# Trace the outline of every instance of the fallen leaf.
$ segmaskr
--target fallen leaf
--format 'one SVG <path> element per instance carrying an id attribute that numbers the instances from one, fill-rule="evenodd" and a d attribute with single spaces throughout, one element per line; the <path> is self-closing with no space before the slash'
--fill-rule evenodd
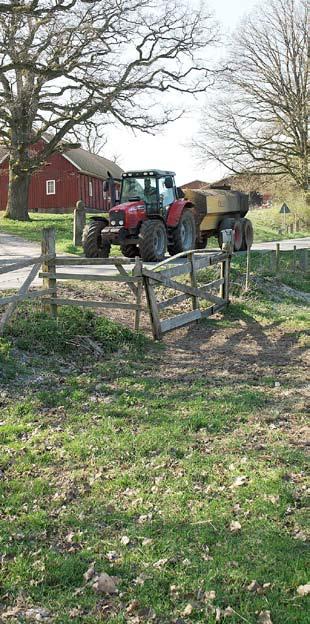
<path id="1" fill-rule="evenodd" d="M 126 546 L 127 545 L 130 543 L 130 539 L 129 537 L 125 535 L 126 536 L 122 536 L 120 542 L 124 545 Z"/>
<path id="2" fill-rule="evenodd" d="M 181 616 L 186 617 L 190 616 L 192 614 L 193 610 L 193 607 L 189 602 L 181 614 Z"/>
<path id="3" fill-rule="evenodd" d="M 246 476 L 238 476 L 230 487 L 233 488 L 240 487 L 248 483 L 248 477 Z"/>
<path id="4" fill-rule="evenodd" d="M 247 586 L 247 590 L 250 592 L 257 592 L 257 590 L 261 587 L 259 583 L 255 580 L 254 580 Z"/>
<path id="5" fill-rule="evenodd" d="M 230 524 L 230 531 L 233 532 L 237 532 L 241 530 L 241 524 L 237 521 L 232 521 Z"/>
<path id="6" fill-rule="evenodd" d="M 115 561 L 119 559 L 120 559 L 120 555 L 115 551 L 110 551 L 106 554 L 106 558 L 111 562 Z"/>
<path id="7" fill-rule="evenodd" d="M 164 559 L 161 559 L 154 563 L 153 566 L 154 568 L 158 568 L 159 569 L 163 567 L 168 561 L 168 559 L 166 558 L 162 558 Z"/>
<path id="8" fill-rule="evenodd" d="M 149 538 L 145 538 L 144 540 L 143 538 L 142 545 L 142 546 L 146 546 L 151 545 L 153 544 L 153 540 Z"/>
<path id="9" fill-rule="evenodd" d="M 138 600 L 135 599 L 131 601 L 127 607 L 126 610 L 127 613 L 130 614 L 137 610 L 138 606 L 139 608 L 139 604 Z"/>
<path id="10" fill-rule="evenodd" d="M 207 602 L 213 601 L 214 600 L 216 596 L 216 592 L 213 590 L 205 592 L 204 596 L 204 600 Z"/>
<path id="11" fill-rule="evenodd" d="M 215 622 L 218 623 L 221 621 L 221 610 L 218 606 L 215 611 Z"/>
<path id="12" fill-rule="evenodd" d="M 309 594 L 310 592 L 310 583 L 304 585 L 300 585 L 297 589 L 297 594 L 301 596 L 305 596 Z"/>
<path id="13" fill-rule="evenodd" d="M 113 594 L 118 592 L 117 586 L 116 586 L 119 581 L 118 577 L 111 577 L 105 573 L 101 573 L 98 578 L 93 585 L 93 589 L 96 593 L 100 593 Z"/>
<path id="14" fill-rule="evenodd" d="M 92 563 L 91 565 L 85 573 L 84 573 L 83 577 L 86 583 L 87 582 L 95 575 L 95 563 Z"/>
<path id="15" fill-rule="evenodd" d="M 224 618 L 225 617 L 229 617 L 233 616 L 235 612 L 234 611 L 229 605 L 228 607 L 226 607 L 223 613 Z"/>
<path id="16" fill-rule="evenodd" d="M 273 624 L 272 620 L 271 619 L 271 615 L 270 611 L 266 610 L 259 612 L 258 620 L 258 624 Z"/>

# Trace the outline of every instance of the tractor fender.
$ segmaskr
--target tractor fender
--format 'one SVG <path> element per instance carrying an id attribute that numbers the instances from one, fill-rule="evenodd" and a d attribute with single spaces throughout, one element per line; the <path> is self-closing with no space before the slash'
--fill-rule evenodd
<path id="1" fill-rule="evenodd" d="M 89 218 L 91 219 L 89 220 L 94 221 L 99 221 L 103 223 L 104 225 L 108 225 L 109 223 L 108 219 L 104 218 L 106 217 L 98 216 L 93 216 Z"/>
<path id="2" fill-rule="evenodd" d="M 187 200 L 183 199 L 178 199 L 170 206 L 168 214 L 166 224 L 167 222 L 167 227 L 175 227 L 178 225 L 182 213 L 185 208 L 190 208 L 195 216 L 194 205 Z"/>

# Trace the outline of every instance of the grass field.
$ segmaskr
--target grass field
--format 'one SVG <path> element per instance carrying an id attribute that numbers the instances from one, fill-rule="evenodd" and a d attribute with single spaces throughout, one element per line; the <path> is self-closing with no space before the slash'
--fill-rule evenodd
<path id="1" fill-rule="evenodd" d="M 72 215 L 54 215 L 30 213 L 31 222 L 21 222 L 8 220 L 3 218 L 3 214 L 0 213 L 0 232 L 9 233 L 23 237 L 27 240 L 41 242 L 41 232 L 43 227 L 55 226 L 56 230 L 57 248 L 59 252 L 82 254 L 82 248 L 73 246 L 72 242 L 73 224 L 73 219 Z M 278 209 L 269 209 L 265 210 L 254 210 L 249 213 L 249 218 L 253 221 L 255 236 L 255 242 L 259 242 L 277 240 L 284 238 L 298 238 L 310 235 L 310 231 L 305 229 L 299 232 L 292 234 L 279 234 L 279 228 L 281 224 L 281 217 L 278 213 Z M 112 253 L 118 254 L 120 250 L 116 247 L 112 247 Z M 216 239 L 212 239 L 211 244 L 217 244 Z"/>
<path id="2" fill-rule="evenodd" d="M 76 309 L 62 311 L 58 324 L 27 307 L 10 326 L 4 339 L 0 339 L 1 471 L 1 512 L 0 547 L 2 568 L 0 620 L 22 622 L 31 615 L 56 624 L 81 623 L 89 624 L 194 623 L 306 624 L 308 620 L 307 599 L 299 588 L 308 582 L 306 496 L 306 353 L 309 312 L 302 301 L 279 295 L 267 282 L 234 299 L 227 314 L 171 334 L 161 346 L 120 326 Z M 96 592 L 96 575 L 103 573 L 118 578 L 117 591 L 113 596 Z M 85 334 L 102 350 L 101 356 L 88 345 Z"/>

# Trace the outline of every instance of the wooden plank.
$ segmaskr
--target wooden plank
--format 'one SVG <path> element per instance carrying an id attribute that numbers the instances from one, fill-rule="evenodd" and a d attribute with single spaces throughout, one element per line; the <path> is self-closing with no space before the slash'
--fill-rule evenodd
<path id="1" fill-rule="evenodd" d="M 193 310 L 188 312 L 180 314 L 168 319 L 161 321 L 160 325 L 161 327 L 161 333 L 165 333 L 174 329 L 181 326 L 186 325 L 191 322 L 195 321 L 201 318 L 202 315 L 200 310 Z"/>
<path id="2" fill-rule="evenodd" d="M 91 274 L 62 273 L 61 273 L 41 272 L 38 277 L 65 280 L 72 280 L 95 281 L 99 281 L 120 282 L 124 283 L 129 282 L 138 282 L 140 278 L 136 277 L 129 276 L 125 277 L 118 275 L 109 276 L 105 275 Z"/>
<path id="3" fill-rule="evenodd" d="M 177 290 L 192 296 L 199 296 L 211 301 L 211 302 L 221 304 L 222 300 L 214 295 L 205 291 L 207 287 L 201 288 L 195 288 L 186 284 L 179 283 L 164 276 L 163 272 L 156 273 L 147 269 L 143 268 L 142 270 L 143 276 L 148 277 L 163 284 L 172 289 Z"/>
<path id="4" fill-rule="evenodd" d="M 147 276 L 143 276 L 143 280 L 147 301 L 150 318 L 152 330 L 154 340 L 160 340 L 162 336 L 160 319 L 159 314 L 158 306 L 155 295 L 153 286 L 150 282 L 150 280 Z"/>
<path id="5" fill-rule="evenodd" d="M 225 254 L 219 252 L 219 253 L 215 255 L 211 255 L 206 258 L 199 259 L 195 258 L 195 269 L 196 271 L 201 269 L 206 268 L 209 266 L 213 266 L 213 265 L 223 261 L 224 260 L 228 257 L 228 254 L 223 253 Z"/>
<path id="6" fill-rule="evenodd" d="M 41 245 L 42 255 L 52 256 L 52 258 L 46 261 L 46 259 L 42 265 L 42 271 L 50 274 L 43 278 L 43 284 L 45 288 L 53 289 L 53 294 L 56 299 L 57 292 L 57 286 L 56 275 L 53 276 L 56 270 L 55 262 L 56 256 L 56 234 L 55 227 L 50 227 L 42 229 L 42 236 Z M 49 312 L 53 318 L 57 318 L 57 305 L 52 304 L 48 306 L 43 306 L 43 309 Z"/>
<path id="7" fill-rule="evenodd" d="M 52 304 L 60 305 L 64 306 L 68 305 L 69 306 L 94 307 L 100 308 L 119 309 L 137 310 L 141 310 L 145 309 L 142 306 L 135 303 L 111 302 L 106 302 L 89 300 L 67 299 L 58 298 L 49 298 L 47 301 Z"/>
<path id="8" fill-rule="evenodd" d="M 187 262 L 181 265 L 178 265 L 169 269 L 165 269 L 164 271 L 160 271 L 159 273 L 163 273 L 166 277 L 174 277 L 182 275 L 186 273 L 190 273 L 191 269 L 191 262 Z"/>
<path id="9" fill-rule="evenodd" d="M 123 265 L 128 264 L 133 264 L 133 260 L 128 258 L 123 257 L 97 258 L 89 258 L 78 256 L 57 256 L 56 261 L 56 266 L 68 266 L 72 265 L 81 266 L 87 265 L 92 266 L 118 265 L 119 264 Z"/>
<path id="10" fill-rule="evenodd" d="M 41 263 L 36 263 L 32 268 L 29 274 L 23 283 L 18 292 L 18 297 L 14 301 L 10 303 L 6 311 L 3 315 L 0 321 L 0 335 L 2 335 L 4 330 L 5 325 L 11 317 L 15 310 L 17 306 L 19 301 L 23 299 L 25 294 L 28 290 L 30 285 L 33 281 L 37 275 L 41 265 Z"/>
<path id="11" fill-rule="evenodd" d="M 189 254 L 190 262 L 190 275 L 191 283 L 192 287 L 197 288 L 197 277 L 195 267 L 195 263 L 194 256 L 193 254 Z M 199 297 L 197 296 L 193 296 L 192 299 L 192 306 L 193 310 L 195 310 L 199 309 Z"/>
<path id="12" fill-rule="evenodd" d="M 226 303 L 222 303 L 221 305 L 215 305 L 210 307 L 203 311 L 201 311 L 201 316 L 202 318 L 206 318 L 226 308 Z"/>
<path id="13" fill-rule="evenodd" d="M 120 264 L 116 266 L 116 267 L 121 275 L 125 277 L 129 275 L 128 274 L 127 272 L 121 264 Z M 137 286 L 129 282 L 128 285 L 131 290 L 136 297 L 137 295 L 137 291 L 138 293 Z"/>
<path id="14" fill-rule="evenodd" d="M 136 288 L 136 302 L 137 306 L 135 317 L 134 327 L 135 331 L 139 331 L 141 313 L 140 308 L 141 308 L 142 294 L 143 289 L 142 272 L 142 261 L 138 256 L 135 260 L 135 266 L 133 270 L 133 275 L 140 277 L 140 279 Z"/>
<path id="15" fill-rule="evenodd" d="M 3 306 L 11 303 L 17 301 L 40 298 L 53 293 L 53 289 L 40 289 L 42 290 L 33 291 L 29 291 L 23 295 L 21 295 L 17 293 L 16 294 L 0 298 L 0 306 Z"/>
<path id="16" fill-rule="evenodd" d="M 158 309 L 161 310 L 172 306 L 182 302 L 187 299 L 191 297 L 191 295 L 185 294 L 180 294 L 163 301 L 158 303 Z"/>
<path id="17" fill-rule="evenodd" d="M 19 270 L 33 265 L 39 263 L 41 264 L 42 262 L 46 261 L 51 258 L 52 258 L 52 256 L 42 255 L 40 256 L 23 260 L 2 266 L 0 268 L 0 275 L 3 274 Z"/>

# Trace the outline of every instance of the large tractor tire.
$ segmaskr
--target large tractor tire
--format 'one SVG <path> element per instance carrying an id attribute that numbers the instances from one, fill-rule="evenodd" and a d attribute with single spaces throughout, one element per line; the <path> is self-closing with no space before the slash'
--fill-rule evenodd
<path id="1" fill-rule="evenodd" d="M 129 244 L 121 246 L 121 251 L 123 256 L 134 259 L 135 257 L 140 256 L 140 251 L 138 246 L 133 244 Z"/>
<path id="2" fill-rule="evenodd" d="M 109 257 L 111 245 L 108 241 L 102 241 L 101 234 L 102 229 L 105 227 L 106 223 L 102 221 L 94 221 L 87 225 L 86 225 L 83 231 L 82 239 L 82 243 L 84 251 L 86 257 L 91 258 L 105 258 Z"/>
<path id="3" fill-rule="evenodd" d="M 240 251 L 242 247 L 243 235 L 242 224 L 240 220 L 236 220 L 232 218 L 225 218 L 221 223 L 219 228 L 218 237 L 219 247 L 222 249 L 223 242 L 221 234 L 223 230 L 232 229 L 234 233 L 234 251 Z"/>
<path id="4" fill-rule="evenodd" d="M 185 208 L 182 213 L 180 220 L 177 226 L 173 231 L 172 236 L 172 241 L 169 245 L 168 250 L 170 255 L 174 255 L 180 253 L 184 251 L 188 251 L 195 248 L 196 236 L 196 225 L 194 216 L 191 210 L 187 208 Z"/>
<path id="5" fill-rule="evenodd" d="M 195 249 L 204 249 L 207 247 L 208 241 L 208 236 L 201 233 L 200 238 L 197 238 L 195 244 Z"/>
<path id="6" fill-rule="evenodd" d="M 242 243 L 241 250 L 246 250 L 252 246 L 254 237 L 254 233 L 252 224 L 250 220 L 245 218 L 241 218 L 242 230 Z"/>
<path id="7" fill-rule="evenodd" d="M 143 221 L 140 231 L 139 238 L 140 240 L 139 245 L 140 255 L 143 261 L 148 262 L 159 262 L 164 258 L 167 246 L 167 235 L 166 228 L 163 222 L 158 219 Z"/>

